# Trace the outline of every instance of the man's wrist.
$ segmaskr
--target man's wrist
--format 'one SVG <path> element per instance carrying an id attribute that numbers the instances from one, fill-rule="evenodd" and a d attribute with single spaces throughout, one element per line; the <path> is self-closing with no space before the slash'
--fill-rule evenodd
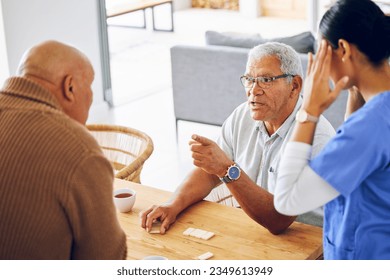
<path id="1" fill-rule="evenodd" d="M 219 178 L 222 182 L 226 184 L 237 180 L 239 179 L 241 174 L 241 170 L 239 166 L 234 161 L 227 169 L 225 175 Z"/>
<path id="2" fill-rule="evenodd" d="M 183 200 L 175 198 L 173 201 L 162 204 L 161 206 L 169 208 L 171 213 L 176 216 L 180 214 L 183 210 L 187 208 L 189 206 L 185 206 L 185 203 L 184 205 Z"/>
<path id="3" fill-rule="evenodd" d="M 232 162 L 223 165 L 220 172 L 217 173 L 219 174 L 216 174 L 219 178 L 224 177 L 227 173 L 228 168 L 234 164 L 236 163 L 234 161 L 230 161 Z"/>

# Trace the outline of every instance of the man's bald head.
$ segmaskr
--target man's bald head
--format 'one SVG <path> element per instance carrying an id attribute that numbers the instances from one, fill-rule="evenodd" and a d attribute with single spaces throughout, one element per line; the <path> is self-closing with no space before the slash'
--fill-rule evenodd
<path id="1" fill-rule="evenodd" d="M 90 63 L 87 57 L 77 49 L 71 46 L 55 41 L 47 41 L 33 47 L 27 51 L 26 51 L 21 60 L 17 71 L 20 76 L 28 76 L 44 80 L 56 85 L 61 82 L 66 75 L 90 67 Z"/>
<path id="2" fill-rule="evenodd" d="M 31 80 L 39 84 L 51 93 L 57 99 L 65 113 L 78 122 L 85 124 L 92 101 L 92 92 L 91 87 L 94 77 L 94 72 L 91 64 L 87 57 L 79 50 L 71 46 L 55 41 L 46 41 L 29 49 L 23 56 L 18 68 L 18 75 Z"/>

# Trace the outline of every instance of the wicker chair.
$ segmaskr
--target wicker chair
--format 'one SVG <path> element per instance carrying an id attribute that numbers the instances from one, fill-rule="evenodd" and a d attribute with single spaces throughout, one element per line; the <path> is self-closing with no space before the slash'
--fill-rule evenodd
<path id="1" fill-rule="evenodd" d="M 149 158 L 153 151 L 153 143 L 150 137 L 146 134 L 135 129 L 120 126 L 108 125 L 89 124 L 87 127 L 90 132 L 95 138 L 101 147 L 105 156 L 109 159 L 113 166 L 116 178 L 122 179 L 135 182 L 140 183 L 140 175 L 145 161 Z"/>
<path id="2" fill-rule="evenodd" d="M 205 200 L 210 201 L 224 205 L 234 207 L 239 207 L 238 203 L 228 189 L 225 184 L 221 184 L 213 189 L 205 199 Z"/>

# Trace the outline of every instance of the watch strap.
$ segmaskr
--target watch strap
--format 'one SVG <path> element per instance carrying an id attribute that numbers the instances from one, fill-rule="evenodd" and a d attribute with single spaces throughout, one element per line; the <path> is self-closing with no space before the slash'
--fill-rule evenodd
<path id="1" fill-rule="evenodd" d="M 309 122 L 316 123 L 319 121 L 319 117 L 314 116 L 309 114 L 306 110 L 302 109 L 301 109 L 297 112 L 296 119 L 297 121 L 301 123 Z"/>
<path id="2" fill-rule="evenodd" d="M 319 118 L 309 114 L 306 112 L 307 114 L 307 121 L 311 122 L 316 123 L 318 122 Z"/>
<path id="3" fill-rule="evenodd" d="M 223 176 L 225 177 L 220 178 L 221 181 L 226 184 L 227 183 L 229 183 L 233 181 L 228 175 Z"/>

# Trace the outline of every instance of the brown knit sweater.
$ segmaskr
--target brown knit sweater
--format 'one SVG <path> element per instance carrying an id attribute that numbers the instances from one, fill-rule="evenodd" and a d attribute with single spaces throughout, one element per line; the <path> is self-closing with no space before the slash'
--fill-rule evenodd
<path id="1" fill-rule="evenodd" d="M 55 98 L 49 92 L 30 80 L 18 76 L 7 80 L 0 94 L 0 259 L 123 259 L 126 255 L 126 238 L 118 222 L 112 198 L 113 172 L 109 162 L 105 159 L 97 143 L 89 134 L 86 128 L 64 114 Z"/>

